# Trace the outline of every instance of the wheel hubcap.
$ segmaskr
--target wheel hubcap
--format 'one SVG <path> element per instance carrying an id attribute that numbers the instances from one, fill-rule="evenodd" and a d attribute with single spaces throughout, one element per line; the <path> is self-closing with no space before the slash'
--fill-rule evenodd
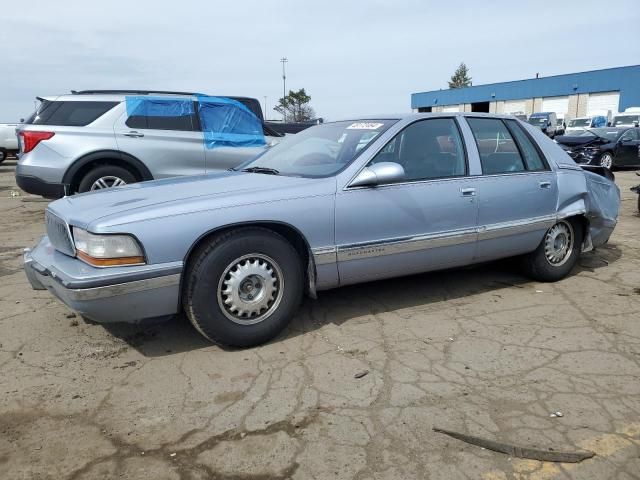
<path id="1" fill-rule="evenodd" d="M 224 271 L 219 282 L 217 294 L 218 303 L 225 316 L 235 323 L 246 325 L 256 324 L 266 319 L 276 310 L 282 298 L 284 283 L 282 273 L 277 263 L 268 256 L 260 254 L 250 254 L 239 258 L 230 263 Z"/>
<path id="2" fill-rule="evenodd" d="M 126 185 L 126 182 L 122 179 L 116 176 L 104 176 L 96 180 L 91 186 L 90 190 L 96 190 L 115 187 L 119 186 Z"/>
<path id="3" fill-rule="evenodd" d="M 573 248 L 573 243 L 574 239 L 573 230 L 570 224 L 566 222 L 560 222 L 549 229 L 546 234 L 545 239 L 545 255 L 549 263 L 554 266 L 559 266 L 565 263 L 571 255 Z"/>
<path id="4" fill-rule="evenodd" d="M 612 164 L 612 158 L 610 155 L 606 154 L 602 156 L 601 161 L 601 166 L 607 168 L 611 168 Z"/>

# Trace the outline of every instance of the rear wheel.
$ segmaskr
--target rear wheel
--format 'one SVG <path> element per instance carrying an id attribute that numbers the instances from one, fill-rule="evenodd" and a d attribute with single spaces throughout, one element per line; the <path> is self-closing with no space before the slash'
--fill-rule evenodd
<path id="1" fill-rule="evenodd" d="M 0 149 L 0 163 L 1 163 L 6 159 L 8 155 L 5 149 Z"/>
<path id="2" fill-rule="evenodd" d="M 137 182 L 136 177 L 128 170 L 122 167 L 111 165 L 101 165 L 90 170 L 82 179 L 79 184 L 78 189 L 79 193 L 115 187 Z"/>
<path id="3" fill-rule="evenodd" d="M 605 152 L 600 157 L 599 161 L 601 166 L 608 169 L 612 169 L 613 165 L 613 157 L 611 153 Z"/>
<path id="4" fill-rule="evenodd" d="M 558 222 L 547 230 L 543 239 L 536 250 L 524 257 L 524 268 L 527 274 L 536 280 L 546 282 L 557 281 L 567 276 L 576 264 L 581 250 L 583 238 L 582 227 L 579 222 L 574 219 L 566 219 Z"/>
<path id="5" fill-rule="evenodd" d="M 283 237 L 267 229 L 249 227 L 235 230 L 216 236 L 194 252 L 184 280 L 183 303 L 187 316 L 196 329 L 206 338 L 216 343 L 237 347 L 249 347 L 263 343 L 273 338 L 287 326 L 299 306 L 303 293 L 304 277 L 301 260 L 295 248 Z"/>

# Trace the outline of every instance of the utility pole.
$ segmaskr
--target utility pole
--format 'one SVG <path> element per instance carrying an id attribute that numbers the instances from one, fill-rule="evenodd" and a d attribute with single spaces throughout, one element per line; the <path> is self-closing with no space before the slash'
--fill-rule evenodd
<path id="1" fill-rule="evenodd" d="M 264 120 L 266 121 L 268 119 L 267 114 L 267 96 L 264 96 Z"/>
<path id="2" fill-rule="evenodd" d="M 282 64 L 282 69 L 283 89 L 283 101 L 285 101 L 286 97 L 286 78 L 285 65 L 288 61 L 287 57 L 283 57 L 279 60 Z M 286 113 L 283 112 L 283 122 L 286 122 Z"/>

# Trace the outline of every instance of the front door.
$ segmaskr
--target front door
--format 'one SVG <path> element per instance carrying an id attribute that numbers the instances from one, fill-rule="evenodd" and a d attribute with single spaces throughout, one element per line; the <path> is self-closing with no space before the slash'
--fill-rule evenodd
<path id="1" fill-rule="evenodd" d="M 615 164 L 619 166 L 635 166 L 640 165 L 640 129 L 636 128 L 629 129 L 621 136 L 617 148 Z"/>
<path id="2" fill-rule="evenodd" d="M 127 111 L 115 122 L 114 131 L 119 150 L 135 157 L 146 165 L 155 179 L 177 176 L 200 174 L 205 173 L 205 152 L 203 136 L 194 113 L 192 100 L 150 97 L 146 98 L 135 97 L 135 102 L 128 99 Z"/>
<path id="3" fill-rule="evenodd" d="M 340 284 L 415 273 L 469 263 L 473 256 L 476 238 L 476 224 L 478 209 L 474 180 L 468 176 L 468 164 L 459 128 L 454 118 L 437 118 L 416 121 L 400 131 L 369 163 L 397 162 L 405 169 L 405 179 L 398 183 L 365 187 L 348 187 L 336 194 L 336 238 Z"/>
<path id="4" fill-rule="evenodd" d="M 532 251 L 537 247 L 547 229 L 555 223 L 556 208 L 558 187 L 555 174 L 550 168 L 545 158 L 528 134 L 515 120 L 472 117 L 466 119 L 473 133 L 481 160 L 482 174 L 477 180 L 477 195 L 479 203 L 478 238 L 476 261 L 484 261 Z"/>

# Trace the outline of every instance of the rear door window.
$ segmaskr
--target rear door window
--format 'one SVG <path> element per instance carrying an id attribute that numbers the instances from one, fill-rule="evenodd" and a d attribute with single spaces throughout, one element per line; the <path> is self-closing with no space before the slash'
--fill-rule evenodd
<path id="1" fill-rule="evenodd" d="M 467 118 L 467 121 L 473 133 L 479 152 L 481 161 L 482 171 L 485 175 L 509 173 L 515 173 L 525 171 L 525 165 L 517 145 L 507 127 L 500 119 L 488 118 L 473 118 Z"/>
<path id="2" fill-rule="evenodd" d="M 525 160 L 526 164 L 528 170 L 535 171 L 548 170 L 549 168 L 539 151 L 528 136 L 517 122 L 513 120 L 505 120 L 518 145 L 519 145 L 521 153 Z"/>
<path id="3" fill-rule="evenodd" d="M 68 126 L 86 126 L 94 121 L 116 106 L 120 102 L 92 101 L 48 101 L 44 100 L 37 112 L 32 115 L 25 123 L 37 125 Z"/>
<path id="4" fill-rule="evenodd" d="M 127 119 L 126 124 L 129 128 L 148 129 L 184 131 L 191 131 L 195 130 L 191 116 L 151 117 L 153 116 L 132 116 Z"/>
<path id="5" fill-rule="evenodd" d="M 194 116 L 194 106 L 191 99 L 175 99 L 152 97 L 136 97 L 132 96 L 126 98 L 126 104 L 128 117 L 125 123 L 128 127 L 138 129 L 148 129 L 182 131 L 193 131 L 198 129 Z"/>

